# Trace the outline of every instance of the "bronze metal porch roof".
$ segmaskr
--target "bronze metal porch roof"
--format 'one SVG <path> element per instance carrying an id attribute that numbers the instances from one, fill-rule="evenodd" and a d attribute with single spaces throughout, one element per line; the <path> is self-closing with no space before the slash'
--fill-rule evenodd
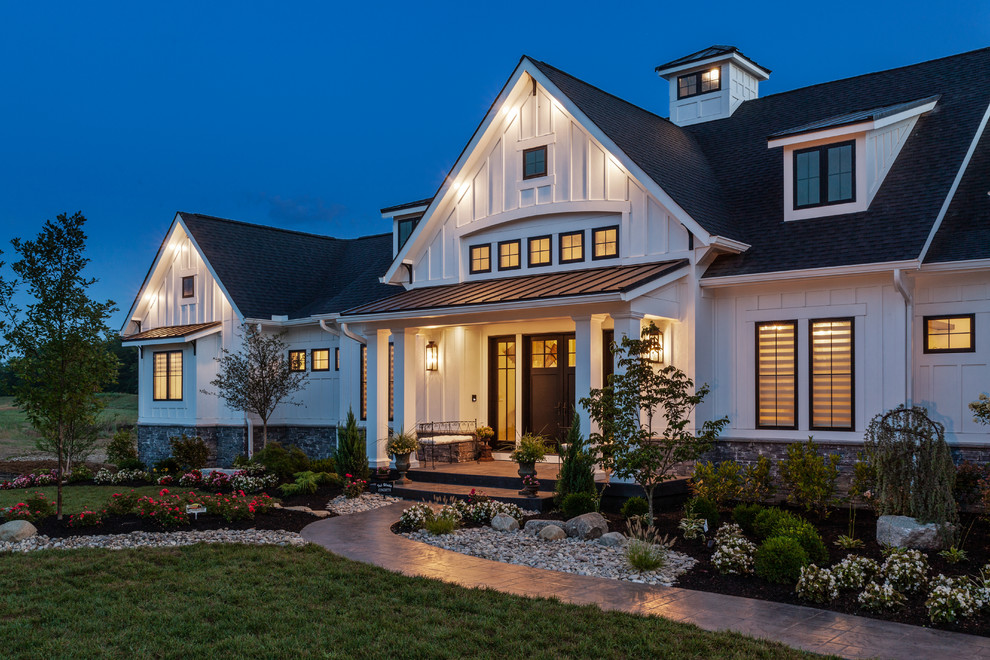
<path id="1" fill-rule="evenodd" d="M 214 322 L 174 326 L 165 326 L 149 330 L 121 338 L 123 342 L 145 340 L 177 338 L 181 338 L 194 333 L 220 325 L 219 321 Z"/>
<path id="2" fill-rule="evenodd" d="M 687 259 L 617 266 L 473 281 L 408 290 L 391 297 L 349 309 L 341 316 L 352 316 L 511 302 L 519 302 L 609 293 L 621 293 L 634 289 L 671 273 L 686 265 Z"/>

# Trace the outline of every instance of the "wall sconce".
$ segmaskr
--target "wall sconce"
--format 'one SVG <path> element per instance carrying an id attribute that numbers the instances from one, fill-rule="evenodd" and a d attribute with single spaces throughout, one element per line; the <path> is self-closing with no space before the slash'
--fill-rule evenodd
<path id="1" fill-rule="evenodd" d="M 438 345 L 433 341 L 429 341 L 426 346 L 426 371 L 438 371 Z"/>
<path id="2" fill-rule="evenodd" d="M 662 332 L 659 331 L 649 334 L 649 349 L 647 355 L 647 361 L 654 364 L 660 364 L 664 362 L 663 340 L 663 336 Z"/>

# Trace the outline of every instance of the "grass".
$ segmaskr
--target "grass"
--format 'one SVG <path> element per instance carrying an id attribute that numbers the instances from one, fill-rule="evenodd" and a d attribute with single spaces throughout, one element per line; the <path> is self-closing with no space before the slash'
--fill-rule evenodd
<path id="1" fill-rule="evenodd" d="M 0 397 L 0 458 L 34 452 L 37 435 L 26 418 L 25 414 L 13 404 L 13 397 Z M 137 396 L 132 394 L 106 393 L 99 395 L 107 405 L 101 414 L 101 423 L 103 429 L 100 435 L 103 440 L 108 439 L 119 425 L 136 425 L 137 417 Z"/>
<path id="2" fill-rule="evenodd" d="M 732 633 L 711 633 L 687 624 L 540 599 L 530 599 L 491 591 L 471 590 L 429 579 L 407 577 L 341 558 L 317 547 L 200 546 L 114 551 L 96 550 L 54 551 L 0 556 L 0 645 L 6 658 L 98 657 L 212 658 L 219 657 L 345 657 L 460 658 L 469 657 L 598 658 L 654 657 L 675 658 L 793 658 L 810 656 L 772 642 L 760 641 Z"/>
<path id="3" fill-rule="evenodd" d="M 113 493 L 130 492 L 131 488 L 124 486 L 77 486 L 65 485 L 63 489 L 63 514 L 69 514 L 78 513 L 84 510 L 94 510 L 103 506 Z M 5 508 L 22 501 L 36 491 L 44 492 L 52 501 L 56 500 L 56 489 L 53 485 L 46 487 L 0 491 L 0 508 Z M 157 495 L 163 487 L 155 485 L 150 485 L 133 488 L 136 494 L 143 495 Z M 200 492 L 191 488 L 175 487 L 176 492 Z"/>

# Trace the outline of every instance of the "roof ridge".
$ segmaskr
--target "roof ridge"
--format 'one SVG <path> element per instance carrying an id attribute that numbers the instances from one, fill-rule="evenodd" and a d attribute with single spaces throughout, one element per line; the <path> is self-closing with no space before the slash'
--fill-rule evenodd
<path id="1" fill-rule="evenodd" d="M 382 232 L 378 234 L 374 234 L 350 238 L 343 238 L 322 234 L 278 227 L 209 215 L 198 213 L 178 211 L 177 213 L 182 216 L 195 216 L 206 219 L 249 227 L 262 229 L 334 241 L 351 241 L 382 236 L 390 234 L 392 232 Z"/>

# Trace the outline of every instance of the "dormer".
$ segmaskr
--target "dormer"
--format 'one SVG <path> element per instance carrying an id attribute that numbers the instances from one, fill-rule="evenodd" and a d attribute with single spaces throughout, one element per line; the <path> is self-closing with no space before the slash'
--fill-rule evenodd
<path id="1" fill-rule="evenodd" d="M 393 259 L 408 239 L 431 203 L 432 198 L 428 198 L 381 209 L 382 218 L 391 220 L 393 224 Z"/>
<path id="2" fill-rule="evenodd" d="M 734 46 L 716 45 L 656 67 L 657 74 L 669 82 L 669 119 L 677 125 L 684 126 L 729 117 L 741 103 L 758 97 L 759 82 L 767 80 L 771 71 L 760 66 L 745 56 Z"/>
<path id="3" fill-rule="evenodd" d="M 768 138 L 768 149 L 782 147 L 783 163 L 783 205 L 785 222 L 853 213 L 867 210 L 920 116 L 936 108 L 939 95 L 901 103 L 828 117 L 775 133 Z"/>

